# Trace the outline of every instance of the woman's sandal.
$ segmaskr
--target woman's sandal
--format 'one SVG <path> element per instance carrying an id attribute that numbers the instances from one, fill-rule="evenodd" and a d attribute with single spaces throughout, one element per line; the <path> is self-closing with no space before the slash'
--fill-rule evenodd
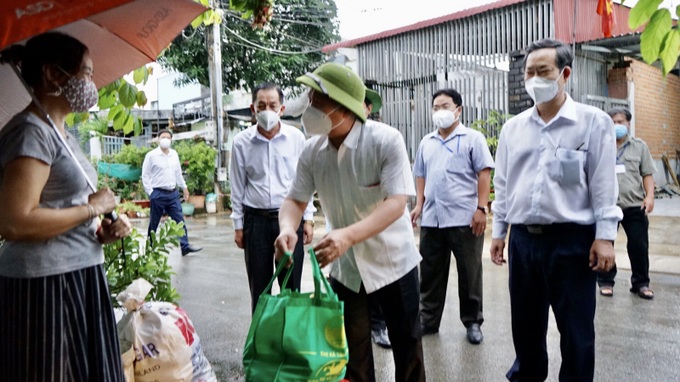
<path id="1" fill-rule="evenodd" d="M 636 294 L 641 298 L 648 300 L 652 300 L 654 297 L 654 293 L 648 286 L 644 286 L 637 289 L 631 288 L 630 290 L 631 292 Z"/>
<path id="2" fill-rule="evenodd" d="M 600 293 L 602 296 L 609 297 L 613 297 L 613 287 L 611 286 L 604 286 L 600 287 Z"/>

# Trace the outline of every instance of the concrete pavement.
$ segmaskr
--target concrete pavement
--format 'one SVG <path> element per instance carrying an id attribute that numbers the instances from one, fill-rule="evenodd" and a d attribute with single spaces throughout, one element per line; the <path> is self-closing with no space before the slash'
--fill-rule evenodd
<path id="1" fill-rule="evenodd" d="M 617 261 L 621 270 L 617 278 L 617 287 L 613 298 L 598 297 L 596 319 L 596 381 L 675 381 L 680 380 L 680 278 L 680 256 L 676 254 L 680 230 L 680 216 L 661 216 L 665 212 L 680 207 L 680 198 L 658 200 L 655 212 L 651 217 L 650 232 L 655 231 L 650 247 L 664 249 L 652 255 L 652 286 L 656 293 L 655 300 L 646 301 L 628 292 L 630 274 L 625 265 L 625 247 L 617 242 Z M 243 381 L 241 360 L 243 347 L 250 322 L 250 300 L 242 251 L 233 244 L 233 229 L 227 214 L 222 213 L 186 219 L 191 242 L 205 248 L 202 252 L 184 257 L 175 249 L 170 255 L 170 262 L 176 273 L 174 284 L 182 296 L 180 304 L 192 319 L 207 356 L 221 381 Z M 443 323 L 439 334 L 425 337 L 423 342 L 428 381 L 501 381 L 515 358 L 511 335 L 507 267 L 494 266 L 489 260 L 487 239 L 484 266 L 485 322 L 483 328 L 485 341 L 477 347 L 466 342 L 464 328 L 458 319 L 457 278 L 455 266 L 451 270 L 448 294 Z M 548 345 L 550 361 L 549 381 L 557 381 L 560 363 L 559 336 L 552 316 L 548 331 Z M 377 381 L 394 381 L 391 352 L 374 346 Z M 307 262 L 303 276 L 303 290 L 307 291 L 313 288 Z M 320 217 L 315 234 L 318 240 L 324 232 Z M 133 222 L 145 232 L 146 219 Z"/>

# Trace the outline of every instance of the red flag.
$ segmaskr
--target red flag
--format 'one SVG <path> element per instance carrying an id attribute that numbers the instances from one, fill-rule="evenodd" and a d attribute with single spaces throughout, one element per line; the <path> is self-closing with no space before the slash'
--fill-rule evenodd
<path id="1" fill-rule="evenodd" d="M 613 28 L 616 25 L 613 10 L 613 0 L 598 0 L 596 12 L 602 17 L 602 31 L 605 37 L 612 37 Z"/>

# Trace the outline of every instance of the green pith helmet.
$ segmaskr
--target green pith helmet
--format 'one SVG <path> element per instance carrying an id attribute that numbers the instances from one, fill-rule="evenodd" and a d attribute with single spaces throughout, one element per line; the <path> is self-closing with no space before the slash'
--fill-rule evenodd
<path id="1" fill-rule="evenodd" d="M 366 88 L 361 78 L 350 68 L 346 66 L 334 63 L 327 63 L 320 66 L 312 73 L 308 73 L 296 79 L 297 82 L 308 86 L 316 91 L 326 95 L 355 114 L 362 122 L 366 122 L 366 117 L 364 109 L 364 100 L 366 93 Z"/>
<path id="2" fill-rule="evenodd" d="M 371 105 L 372 105 L 372 109 L 371 113 L 378 113 L 382 105 L 382 102 L 380 94 L 376 91 L 368 88 L 366 90 L 365 98 L 369 100 Z"/>

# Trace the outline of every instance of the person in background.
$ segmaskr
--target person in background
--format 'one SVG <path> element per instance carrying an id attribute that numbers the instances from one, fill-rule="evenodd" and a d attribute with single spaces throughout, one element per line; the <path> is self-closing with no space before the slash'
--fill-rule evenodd
<path id="1" fill-rule="evenodd" d="M 481 329 L 483 318 L 482 254 L 487 217 L 487 208 L 490 189 L 490 175 L 494 162 L 484 136 L 479 132 L 468 128 L 460 122 L 462 111 L 462 97 L 455 89 L 441 89 L 434 93 L 432 101 L 432 118 L 437 130 L 423 137 L 417 152 L 414 167 L 416 183 L 416 204 L 410 214 L 414 227 L 422 214 L 420 237 L 420 252 L 423 258 L 420 267 L 421 291 L 420 303 L 423 334 L 433 334 L 439 331 L 445 304 L 451 257 L 451 252 L 455 256 L 458 275 L 458 292 L 460 304 L 460 318 L 467 330 L 467 340 L 472 344 L 480 344 L 484 338 Z"/>
<path id="2" fill-rule="evenodd" d="M 142 180 L 143 186 L 150 199 L 150 218 L 148 230 L 149 237 L 151 237 L 151 232 L 155 232 L 163 215 L 168 214 L 172 220 L 179 223 L 184 221 L 177 185 L 183 190 L 184 201 L 189 199 L 189 193 L 182 172 L 179 157 L 176 151 L 171 148 L 173 133 L 168 130 L 161 130 L 158 135 L 159 146 L 147 153 L 143 162 L 142 173 Z M 188 240 L 188 231 L 185 223 L 184 228 L 184 234 L 180 239 L 180 244 L 182 256 L 202 250 L 202 248 L 191 245 Z"/>
<path id="3" fill-rule="evenodd" d="M 245 251 L 245 260 L 251 296 L 251 308 L 254 313 L 260 294 L 264 292 L 274 272 L 274 242 L 279 234 L 278 217 L 279 209 L 294 179 L 299 156 L 304 148 L 305 136 L 299 129 L 281 122 L 280 118 L 285 109 L 283 91 L 274 83 L 263 83 L 253 89 L 251 109 L 256 118 L 257 123 L 235 136 L 231 154 L 230 166 L 232 218 L 234 226 L 234 236 L 236 245 Z M 310 199 L 306 207 L 303 219 L 299 223 L 297 229 L 298 240 L 293 252 L 294 265 L 293 274 L 287 285 L 283 286 L 284 272 L 279 277 L 279 285 L 293 290 L 300 290 L 304 256 L 303 245 L 312 242 L 314 227 L 313 214 L 316 210 Z"/>
<path id="4" fill-rule="evenodd" d="M 409 197 L 415 195 L 413 180 L 403 137 L 398 130 L 381 123 L 367 120 L 364 107 L 365 87 L 362 79 L 348 67 L 333 63 L 326 63 L 296 80 L 309 87 L 309 104 L 301 119 L 308 133 L 316 136 L 308 140 L 300 157 L 294 182 L 281 207 L 279 216 L 280 234 L 276 241 L 276 258 L 295 247 L 298 240 L 296 230 L 310 197 L 317 190 L 322 208 L 333 229 L 315 245 L 316 257 L 321 268 L 331 264 L 330 278 L 332 287 L 344 304 L 344 319 L 349 355 L 346 378 L 352 381 L 375 381 L 371 333 L 369 296 L 374 296 L 384 315 L 393 352 L 396 381 L 426 381 L 418 313 L 418 297 L 419 291 L 417 266 L 421 259 L 416 246 L 406 206 Z"/>
<path id="5" fill-rule="evenodd" d="M 371 329 L 371 336 L 374 343 L 379 346 L 386 349 L 390 349 L 391 345 L 387 331 L 385 320 L 381 309 L 379 303 L 375 301 L 375 297 L 371 295 L 370 299 Z M 367 118 L 379 122 L 380 117 L 379 112 L 382 105 L 382 100 L 380 94 L 376 91 L 367 88 L 364 100 L 364 106 Z"/>
<path id="6" fill-rule="evenodd" d="M 627 250 L 632 270 L 630 291 L 645 299 L 653 299 L 654 293 L 649 287 L 649 237 L 648 233 L 649 223 L 647 216 L 654 208 L 654 190 L 655 186 L 653 175 L 657 170 L 646 143 L 640 139 L 629 135 L 630 123 L 632 116 L 628 109 L 616 108 L 608 112 L 615 125 L 617 149 L 616 162 L 616 171 L 619 188 L 618 200 L 617 205 L 623 210 L 623 218 L 619 224 L 623 226 L 627 239 Z M 617 269 L 615 264 L 610 271 L 598 273 L 598 282 L 600 289 L 600 294 L 607 297 L 613 296 L 613 290 Z"/>
<path id="7" fill-rule="evenodd" d="M 494 180 L 496 198 L 492 206 L 493 214 L 492 242 L 490 252 L 493 264 L 504 264 L 505 237 L 511 224 L 508 247 L 509 263 L 509 280 L 512 332 L 516 358 L 506 376 L 509 381 L 544 381 L 548 375 L 548 358 L 546 343 L 549 309 L 553 311 L 559 332 L 562 364 L 559 374 L 560 381 L 593 381 L 595 360 L 595 333 L 594 329 L 596 272 L 610 270 L 615 261 L 613 242 L 622 211 L 616 205 L 618 191 L 615 176 L 615 141 L 613 124 L 609 116 L 597 108 L 573 101 L 564 88 L 572 72 L 573 53 L 568 45 L 560 41 L 546 39 L 532 42 L 526 49 L 524 68 L 525 89 L 536 105 L 507 121 L 500 133 Z"/>
<path id="8" fill-rule="evenodd" d="M 36 36 L 28 40 L 25 46 L 14 46 L 0 53 L 0 62 L 13 62 L 20 65 L 23 78 L 37 98 L 0 130 L 0 235 L 5 241 L 0 246 L 0 371 L 3 381 L 124 381 L 117 331 L 105 270 L 102 245 L 128 236 L 132 228 L 124 215 L 114 222 L 107 218 L 100 221 L 99 216 L 114 211 L 116 204 L 112 191 L 105 187 L 92 194 L 86 179 L 75 161 L 84 169 L 93 184 L 97 184 L 97 173 L 80 148 L 78 140 L 65 131 L 65 117 L 72 112 L 86 112 L 98 102 L 98 92 L 92 80 L 94 66 L 87 47 L 72 36 L 53 32 Z M 65 145 L 71 148 L 77 159 L 71 157 Z"/>

